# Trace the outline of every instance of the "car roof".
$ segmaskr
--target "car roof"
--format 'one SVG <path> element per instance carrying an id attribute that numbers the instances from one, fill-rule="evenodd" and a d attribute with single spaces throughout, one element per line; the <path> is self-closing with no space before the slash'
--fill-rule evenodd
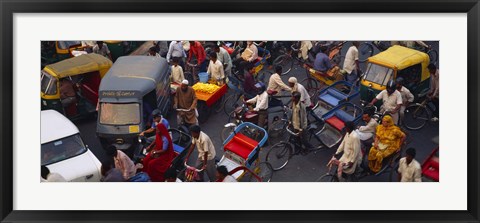
<path id="1" fill-rule="evenodd" d="M 386 50 L 368 58 L 368 61 L 377 64 L 384 65 L 401 70 L 416 64 L 421 63 L 426 63 L 428 66 L 429 58 L 428 54 L 412 49 L 402 46 L 394 45 Z"/>
<path id="2" fill-rule="evenodd" d="M 57 76 L 60 78 L 97 71 L 104 69 L 107 69 L 112 66 L 112 61 L 105 57 L 98 54 L 93 53 L 89 54 L 86 54 L 71 58 L 63 60 L 59 62 L 52 64 L 48 65 L 43 69 L 52 75 Z"/>
<path id="3" fill-rule="evenodd" d="M 161 80 L 168 77 L 167 73 L 169 68 L 166 60 L 167 59 L 149 56 L 122 56 L 124 57 L 119 57 L 104 77 L 101 82 L 99 89 L 99 91 L 139 91 L 142 95 L 142 96 L 152 91 Z"/>
<path id="4" fill-rule="evenodd" d="M 49 142 L 69 136 L 79 133 L 78 128 L 68 119 L 64 116 L 58 112 L 54 110 L 42 110 L 41 113 L 41 144 Z"/>

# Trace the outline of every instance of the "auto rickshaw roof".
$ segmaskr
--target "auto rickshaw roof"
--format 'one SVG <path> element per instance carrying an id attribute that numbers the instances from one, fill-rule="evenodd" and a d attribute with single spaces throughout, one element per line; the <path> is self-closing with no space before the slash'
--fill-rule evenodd
<path id="1" fill-rule="evenodd" d="M 104 69 L 107 69 L 112 66 L 112 61 L 105 57 L 98 54 L 91 53 L 93 54 L 86 54 L 64 60 L 53 64 L 48 65 L 43 69 L 52 75 L 59 77 L 57 78 L 62 78 L 70 76 L 74 76 L 80 74 L 97 71 Z"/>
<path id="2" fill-rule="evenodd" d="M 99 91 L 136 91 L 140 92 L 142 97 L 146 94 L 153 90 L 156 86 L 163 78 L 167 78 L 168 66 L 167 59 L 148 56 L 122 56 L 124 57 L 119 57 L 104 77 L 101 82 L 99 89 Z"/>
<path id="3" fill-rule="evenodd" d="M 386 50 L 373 56 L 368 58 L 368 61 L 377 64 L 385 66 L 392 68 L 396 68 L 398 70 L 402 70 L 413 65 L 420 63 L 429 63 L 429 58 L 428 54 L 412 49 L 402 46 L 394 45 Z"/>

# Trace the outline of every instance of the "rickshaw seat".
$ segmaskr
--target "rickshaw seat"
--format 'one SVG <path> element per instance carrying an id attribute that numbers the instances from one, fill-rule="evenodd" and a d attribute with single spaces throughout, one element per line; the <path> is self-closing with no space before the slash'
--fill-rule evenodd
<path id="1" fill-rule="evenodd" d="M 334 115 L 332 116 L 325 121 L 325 122 L 333 127 L 339 131 L 342 131 L 345 126 L 345 124 L 342 120 L 337 117 L 337 116 Z"/>
<path id="2" fill-rule="evenodd" d="M 438 159 L 429 159 L 424 165 L 422 168 L 422 174 L 426 177 L 432 179 L 436 181 L 439 181 L 439 166 Z"/>
<path id="3" fill-rule="evenodd" d="M 338 103 L 342 100 L 346 99 L 347 97 L 346 95 L 333 89 L 327 89 L 323 94 L 319 96 L 319 99 L 326 102 L 331 105 L 334 106 L 338 105 Z"/>
<path id="4" fill-rule="evenodd" d="M 224 147 L 225 150 L 228 150 L 238 155 L 246 160 L 247 160 L 249 154 L 258 146 L 258 142 L 240 133 L 237 133 Z"/>
<path id="5" fill-rule="evenodd" d="M 185 148 L 182 147 L 178 145 L 174 144 L 173 143 L 173 148 L 176 154 L 177 153 L 179 154 L 183 152 Z"/>

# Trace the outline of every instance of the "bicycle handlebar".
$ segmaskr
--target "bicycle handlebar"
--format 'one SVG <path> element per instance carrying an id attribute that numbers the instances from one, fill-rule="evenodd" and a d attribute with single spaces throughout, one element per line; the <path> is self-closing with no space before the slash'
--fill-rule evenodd
<path id="1" fill-rule="evenodd" d="M 204 170 L 203 168 L 201 169 L 199 169 L 189 166 L 185 160 L 184 165 L 186 168 L 193 168 L 196 172 L 200 172 Z"/>
<path id="2" fill-rule="evenodd" d="M 177 107 L 176 111 L 187 112 L 191 111 L 191 109 L 178 109 Z"/>
<path id="3" fill-rule="evenodd" d="M 292 131 L 287 127 L 286 129 L 289 134 L 296 136 L 297 136 L 301 133 L 296 133 Z"/>

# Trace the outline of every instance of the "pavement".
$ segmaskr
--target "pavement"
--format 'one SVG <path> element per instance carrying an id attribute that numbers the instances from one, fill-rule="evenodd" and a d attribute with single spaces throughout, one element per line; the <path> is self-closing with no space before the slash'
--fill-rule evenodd
<path id="1" fill-rule="evenodd" d="M 333 148 L 310 153 L 306 155 L 297 155 L 291 158 L 289 163 L 284 169 L 274 172 L 272 179 L 273 182 L 311 182 L 316 180 L 328 171 L 326 165 L 337 149 Z M 417 150 L 416 160 L 422 163 L 434 148 L 438 147 L 439 126 L 439 122 L 429 122 L 426 126 L 419 130 L 415 131 L 409 131 L 412 137 L 412 141 L 409 145 Z M 221 136 L 221 132 L 227 121 L 227 116 L 222 112 L 217 113 L 212 112 L 209 118 L 205 123 L 201 124 L 202 131 L 209 135 L 213 142 L 216 150 L 218 160 L 223 156 L 223 150 Z M 96 120 L 80 120 L 75 122 L 80 131 L 85 142 L 100 161 L 106 159 L 105 153 L 102 148 L 98 139 L 95 134 L 96 130 Z M 301 67 L 297 66 L 289 73 L 281 78 L 286 84 L 289 77 L 294 76 L 300 81 L 307 77 L 305 70 Z M 361 179 L 360 181 L 371 182 L 384 182 L 389 181 L 389 173 L 378 176 L 369 176 Z M 169 120 L 172 127 L 177 126 L 175 113 L 171 112 L 167 118 Z M 270 147 L 261 148 L 260 156 L 261 160 L 265 161 L 265 156 Z M 342 55 L 344 55 L 351 44 L 349 42 L 342 48 Z M 438 51 L 438 42 L 426 42 Z M 265 80 L 268 80 L 269 76 L 272 71 L 264 71 L 266 76 Z M 365 64 L 361 64 L 361 69 L 365 71 Z M 196 153 L 193 153 L 191 160 L 196 157 Z"/>

